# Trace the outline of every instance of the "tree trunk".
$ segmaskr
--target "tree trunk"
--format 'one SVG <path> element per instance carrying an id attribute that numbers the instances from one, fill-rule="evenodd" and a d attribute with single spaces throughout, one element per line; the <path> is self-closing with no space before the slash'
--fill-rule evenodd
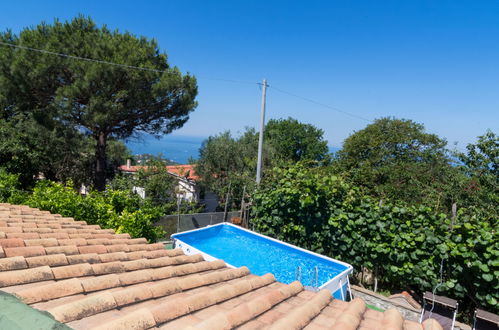
<path id="1" fill-rule="evenodd" d="M 95 189 L 101 191 L 105 190 L 106 182 L 107 160 L 106 154 L 107 140 L 107 136 L 104 132 L 100 132 L 97 138 L 96 151 L 96 157 L 95 172 L 94 183 Z"/>

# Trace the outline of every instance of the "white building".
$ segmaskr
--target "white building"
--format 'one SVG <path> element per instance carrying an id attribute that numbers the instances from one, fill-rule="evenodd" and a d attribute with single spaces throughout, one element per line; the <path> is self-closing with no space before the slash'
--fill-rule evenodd
<path id="1" fill-rule="evenodd" d="M 177 198 L 189 202 L 198 202 L 200 197 L 200 190 L 196 182 L 199 178 L 195 173 L 193 165 L 170 165 L 166 167 L 168 173 L 178 179 L 177 194 Z M 122 173 L 135 174 L 140 169 L 147 169 L 147 166 L 132 166 L 128 160 L 126 165 L 121 165 L 119 169 Z M 145 190 L 141 187 L 134 187 L 134 191 L 143 198 L 145 198 Z"/>

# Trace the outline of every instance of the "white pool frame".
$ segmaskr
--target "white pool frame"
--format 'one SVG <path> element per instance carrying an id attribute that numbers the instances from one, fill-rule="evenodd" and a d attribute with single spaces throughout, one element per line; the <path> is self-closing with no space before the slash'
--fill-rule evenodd
<path id="1" fill-rule="evenodd" d="M 289 247 L 320 258 L 340 264 L 348 268 L 319 287 L 319 290 L 323 289 L 327 289 L 333 294 L 339 290 L 342 300 L 346 300 L 346 293 L 343 291 L 348 291 L 351 299 L 353 297 L 351 291 L 349 280 L 349 274 L 353 273 L 353 268 L 350 264 L 331 258 L 312 252 L 288 243 L 266 236 L 227 222 L 218 224 L 174 234 L 171 237 L 174 248 L 181 248 L 186 255 L 201 254 L 206 261 L 214 261 L 218 259 L 184 242 L 180 239 L 175 237 L 176 235 L 205 230 L 211 228 L 218 226 L 227 225 L 247 232 Z M 227 263 L 225 264 L 231 268 L 238 268 Z M 342 289 L 346 286 L 346 290 Z"/>

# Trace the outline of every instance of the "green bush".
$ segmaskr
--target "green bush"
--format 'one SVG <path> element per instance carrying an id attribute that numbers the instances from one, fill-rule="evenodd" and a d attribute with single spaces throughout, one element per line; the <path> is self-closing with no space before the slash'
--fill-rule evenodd
<path id="1" fill-rule="evenodd" d="M 432 290 L 440 281 L 440 265 L 443 258 L 443 272 L 445 283 L 439 287 L 438 293 L 458 299 L 467 310 L 474 304 L 497 313 L 499 267 L 497 225 L 473 218 L 458 217 L 452 229 L 451 220 L 444 214 L 437 214 L 429 207 L 396 205 L 389 203 L 382 204 L 364 195 L 355 187 L 350 186 L 338 177 L 331 175 L 324 169 L 311 169 L 299 164 L 283 169 L 275 169 L 253 195 L 254 213 L 253 223 L 255 230 L 313 251 L 336 258 L 352 264 L 359 271 L 363 266 L 372 271 L 383 287 L 397 289 L 411 286 L 421 291 Z"/>
<path id="2" fill-rule="evenodd" d="M 21 204 L 25 201 L 27 197 L 27 193 L 20 189 L 19 176 L 18 174 L 13 174 L 9 173 L 2 168 L 0 168 L 0 202 L 6 202 L 16 204 Z"/>
<path id="3" fill-rule="evenodd" d="M 32 193 L 24 203 L 30 206 L 56 213 L 79 220 L 83 220 L 90 224 L 97 224 L 104 228 L 111 228 L 120 233 L 128 233 L 133 237 L 144 237 L 151 241 L 156 241 L 165 235 L 161 229 L 153 225 L 162 215 L 162 209 L 141 201 L 137 195 L 127 191 L 109 190 L 102 192 L 92 191 L 89 195 L 84 196 L 75 191 L 71 184 L 65 185 L 48 181 L 39 181 L 34 188 Z"/>

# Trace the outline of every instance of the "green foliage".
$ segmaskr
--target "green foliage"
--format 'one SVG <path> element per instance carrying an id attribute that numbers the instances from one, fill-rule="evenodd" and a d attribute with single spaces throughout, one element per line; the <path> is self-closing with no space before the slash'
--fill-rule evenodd
<path id="1" fill-rule="evenodd" d="M 155 40 L 135 36 L 127 32 L 111 31 L 105 26 L 99 27 L 89 18 L 80 16 L 66 22 L 55 20 L 53 24 L 44 23 L 23 29 L 17 36 L 9 32 L 0 34 L 0 40 L 11 43 L 43 50 L 144 68 L 152 70 L 131 70 L 125 67 L 105 64 L 97 61 L 81 61 L 20 48 L 4 47 L 0 48 L 0 107 L 6 117 L 29 113 L 42 125 L 60 124 L 91 136 L 94 142 L 95 166 L 94 176 L 96 188 L 102 191 L 105 187 L 107 168 L 107 147 L 109 138 L 124 139 L 139 131 L 155 134 L 167 134 L 180 127 L 188 120 L 189 114 L 196 106 L 197 85 L 194 77 L 181 74 L 177 67 L 169 67 L 166 54 L 161 52 Z"/>
<path id="2" fill-rule="evenodd" d="M 23 188 L 28 188 L 34 184 L 35 178 L 41 175 L 47 179 L 64 182 L 70 179 L 77 184 L 84 183 L 88 185 L 92 182 L 93 168 L 95 160 L 94 146 L 95 142 L 90 138 L 71 128 L 52 122 L 51 127 L 47 125 L 42 125 L 35 120 L 32 115 L 24 115 L 20 114 L 6 119 L 0 119 L 0 166 L 4 167 L 11 173 L 19 174 L 19 179 Z M 112 177 L 115 168 L 124 162 L 130 153 L 121 141 L 109 140 L 109 166 L 108 177 Z"/>
<path id="3" fill-rule="evenodd" d="M 19 175 L 15 174 L 8 173 L 4 168 L 0 168 L 0 202 L 7 202 L 15 204 L 19 204 L 24 202 L 26 195 L 20 188 Z"/>
<path id="4" fill-rule="evenodd" d="M 168 172 L 163 160 L 155 158 L 147 160 L 145 166 L 138 171 L 136 175 L 120 174 L 113 179 L 108 187 L 114 190 L 119 190 L 131 192 L 134 187 L 140 187 L 144 189 L 145 195 L 145 203 L 149 204 L 162 210 L 163 214 L 175 214 L 179 212 L 183 214 L 194 213 L 198 213 L 202 211 L 203 207 L 195 202 L 189 202 L 184 200 L 180 201 L 180 205 L 177 197 L 178 189 L 178 179 Z"/>
<path id="5" fill-rule="evenodd" d="M 67 217 L 72 217 L 77 220 L 83 220 L 90 224 L 97 224 L 104 228 L 111 228 L 120 233 L 128 233 L 133 237 L 144 237 L 151 241 L 155 241 L 164 236 L 161 229 L 153 225 L 164 213 L 162 209 L 143 202 L 138 196 L 129 192 L 109 189 L 105 192 L 92 191 L 88 196 L 81 195 L 73 188 L 71 184 L 65 185 L 48 181 L 39 181 L 35 186 L 31 194 L 23 193 L 15 189 L 17 176 L 0 171 L 0 188 L 6 187 L 11 189 L 0 189 L 0 192 L 8 191 L 9 193 L 0 193 L 0 202 L 6 202 L 18 204 L 22 204 L 60 214 Z"/>
<path id="6" fill-rule="evenodd" d="M 329 161 L 329 150 L 327 146 L 327 141 L 323 138 L 324 131 L 310 124 L 301 123 L 297 120 L 292 118 L 286 119 L 273 119 L 268 122 L 265 128 L 265 136 L 276 160 L 272 161 L 275 165 L 278 159 L 285 162 L 294 162 L 311 160 L 312 161 Z"/>
<path id="7" fill-rule="evenodd" d="M 387 199 L 405 202 L 412 205 L 419 204 L 429 205 L 438 210 L 448 211 L 455 200 L 451 184 L 456 181 L 457 169 L 452 167 L 448 152 L 445 148 L 447 142 L 434 134 L 426 133 L 423 125 L 412 121 L 388 118 L 383 118 L 377 120 L 363 129 L 354 133 L 346 139 L 341 150 L 337 154 L 335 165 L 340 173 L 351 183 L 362 188 L 369 194 L 379 199 Z"/>
<path id="8" fill-rule="evenodd" d="M 246 134 L 239 138 L 234 138 L 229 131 L 210 137 L 204 141 L 200 150 L 200 157 L 196 165 L 196 172 L 201 178 L 201 183 L 209 189 L 217 194 L 222 201 L 225 202 L 225 197 L 231 184 L 231 194 L 239 199 L 245 185 L 247 190 L 254 185 L 256 164 L 256 152 L 257 144 L 254 139 L 255 134 L 253 130 L 248 130 Z"/>
<path id="9" fill-rule="evenodd" d="M 152 158 L 145 163 L 145 167 L 141 168 L 137 173 L 135 180 L 136 185 L 145 189 L 145 197 L 154 205 L 162 205 L 169 209 L 174 208 L 176 211 L 176 205 L 177 201 L 176 190 L 178 185 L 175 177 L 169 173 L 163 161 L 159 159 Z"/>
<path id="10" fill-rule="evenodd" d="M 196 171 L 200 176 L 203 183 L 220 197 L 223 201 L 227 193 L 230 182 L 235 208 L 239 208 L 244 185 L 247 191 L 253 190 L 256 174 L 258 143 L 259 133 L 253 128 L 248 128 L 240 137 L 233 137 L 229 131 L 210 137 L 204 141 L 200 151 L 200 157 L 197 163 Z M 273 119 L 266 123 L 263 156 L 263 171 L 278 165 L 299 161 L 309 161 L 309 165 L 326 164 L 329 160 L 327 142 L 323 137 L 323 131 L 309 124 L 302 123 L 292 118 L 286 119 Z"/>
<path id="11" fill-rule="evenodd" d="M 462 164 L 460 167 L 466 176 L 466 179 L 462 185 L 463 189 L 463 202 L 465 207 L 472 208 L 474 214 L 480 214 L 482 218 L 487 218 L 493 221 L 499 219 L 499 182 L 499 136 L 491 131 L 487 131 L 484 135 L 478 137 L 477 143 L 467 145 L 467 153 L 458 153 L 457 155 Z"/>
<path id="12" fill-rule="evenodd" d="M 497 223 L 459 216 L 452 232 L 450 219 L 444 214 L 438 214 L 430 207 L 386 203 L 381 204 L 323 168 L 308 168 L 299 164 L 285 168 L 276 169 L 266 179 L 253 196 L 254 228 L 258 231 L 313 251 L 351 263 L 357 269 L 370 268 L 383 286 L 401 288 L 411 285 L 421 291 L 430 290 L 439 282 L 440 261 L 444 258 L 444 272 L 445 284 L 439 288 L 439 293 L 459 299 L 469 308 L 473 300 L 486 310 L 497 311 L 497 305 L 493 303 L 499 298 L 497 275 L 499 271 L 498 256 L 499 251 L 497 229 Z"/>

